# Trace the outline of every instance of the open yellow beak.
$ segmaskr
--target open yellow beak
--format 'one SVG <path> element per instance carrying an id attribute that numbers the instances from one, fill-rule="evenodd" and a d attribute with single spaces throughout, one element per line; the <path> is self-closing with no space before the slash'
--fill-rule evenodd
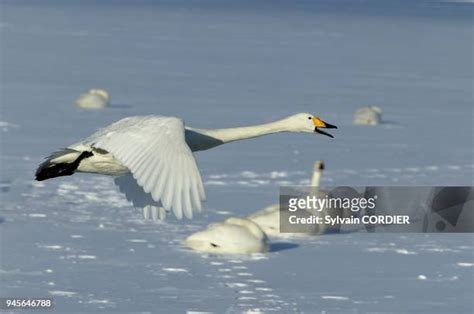
<path id="1" fill-rule="evenodd" d="M 318 128 L 337 129 L 337 126 L 330 124 L 316 117 L 314 117 L 313 116 L 312 121 L 315 127 L 315 132 L 331 137 L 333 137 L 332 135 L 321 130 Z"/>
<path id="2" fill-rule="evenodd" d="M 313 117 L 312 120 L 315 127 L 325 128 L 326 127 L 326 123 L 320 119 L 315 117 Z"/>

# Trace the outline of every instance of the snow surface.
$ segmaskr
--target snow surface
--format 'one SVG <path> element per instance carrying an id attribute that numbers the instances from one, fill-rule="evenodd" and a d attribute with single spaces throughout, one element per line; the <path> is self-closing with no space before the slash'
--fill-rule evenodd
<path id="1" fill-rule="evenodd" d="M 172 312 L 206 312 L 275 311 L 286 312 L 394 312 L 473 312 L 474 237 L 470 234 L 337 234 L 283 241 L 273 240 L 270 254 L 228 257 L 197 254 L 182 246 L 182 239 L 212 222 L 221 221 L 231 215 L 244 216 L 278 201 L 278 186 L 309 183 L 313 161 L 323 159 L 328 167 L 321 182 L 328 185 L 472 185 L 474 179 L 472 69 L 473 4 L 435 1 L 284 1 L 113 1 L 4 1 L 0 2 L 1 77 L 0 280 L 0 296 L 55 297 L 57 312 L 110 311 Z M 143 222 L 140 212 L 133 210 L 114 186 L 111 178 L 80 174 L 43 182 L 33 182 L 33 173 L 43 157 L 92 133 L 95 129 L 129 115 L 154 114 L 181 116 L 190 126 L 209 128 L 266 122 L 297 112 L 310 112 L 339 127 L 335 139 L 307 134 L 282 134 L 228 145 L 196 154 L 207 188 L 206 210 L 193 221 Z M 108 109 L 87 112 L 73 106 L 79 93 L 96 85 L 109 90 L 113 100 Z M 382 108 L 387 123 L 373 127 L 351 125 L 354 109 L 374 104 Z"/>

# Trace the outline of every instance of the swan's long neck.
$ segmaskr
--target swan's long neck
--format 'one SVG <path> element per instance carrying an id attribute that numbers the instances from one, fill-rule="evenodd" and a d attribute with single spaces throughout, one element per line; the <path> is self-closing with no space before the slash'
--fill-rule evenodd
<path id="1" fill-rule="evenodd" d="M 235 141 L 252 138 L 275 133 L 290 131 L 286 119 L 282 119 L 274 122 L 251 126 L 220 129 L 204 129 L 186 128 L 186 141 L 193 151 L 204 150 L 223 144 Z"/>
<path id="2" fill-rule="evenodd" d="M 321 178 L 322 173 L 324 169 L 324 165 L 323 161 L 318 161 L 314 163 L 314 165 L 313 174 L 311 182 L 311 189 L 310 194 L 318 197 L 319 195 L 319 190 Z"/>

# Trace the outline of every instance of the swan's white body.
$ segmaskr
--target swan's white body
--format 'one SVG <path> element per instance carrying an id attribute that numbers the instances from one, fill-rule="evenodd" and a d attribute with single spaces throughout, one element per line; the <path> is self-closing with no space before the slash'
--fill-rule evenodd
<path id="1" fill-rule="evenodd" d="M 280 233 L 280 204 L 273 204 L 258 211 L 251 215 L 246 217 L 258 225 L 267 235 L 272 236 L 283 236 L 286 234 Z"/>
<path id="2" fill-rule="evenodd" d="M 201 211 L 201 202 L 206 198 L 199 170 L 192 152 L 204 150 L 229 142 L 280 132 L 317 132 L 326 134 L 318 128 L 336 128 L 311 115 L 305 113 L 296 115 L 274 122 L 255 126 L 212 130 L 187 128 L 181 119 L 154 115 L 130 117 L 118 121 L 98 131 L 79 143 L 69 146 L 67 150 L 52 155 L 37 171 L 37 179 L 42 180 L 57 176 L 73 174 L 68 167 L 68 173 L 50 174 L 53 170 L 59 173 L 64 170 L 60 167 L 74 166 L 74 171 L 93 173 L 117 176 L 115 182 L 126 196 L 136 207 L 145 208 L 144 216 L 162 217 L 164 211 L 156 209 L 164 208 L 167 212 L 172 209 L 178 220 L 184 216 L 192 218 L 193 210 Z"/>
<path id="3" fill-rule="evenodd" d="M 212 224 L 206 230 L 200 231 L 188 237 L 185 241 L 186 245 L 196 251 L 212 253 L 235 254 L 264 253 L 268 251 L 269 247 L 268 239 L 266 235 L 258 225 L 247 219 L 231 217 L 222 223 Z"/>
<path id="4" fill-rule="evenodd" d="M 91 89 L 86 93 L 81 95 L 76 101 L 76 106 L 87 109 L 99 109 L 104 108 L 108 105 L 110 98 L 109 94 L 105 90 L 99 89 Z"/>

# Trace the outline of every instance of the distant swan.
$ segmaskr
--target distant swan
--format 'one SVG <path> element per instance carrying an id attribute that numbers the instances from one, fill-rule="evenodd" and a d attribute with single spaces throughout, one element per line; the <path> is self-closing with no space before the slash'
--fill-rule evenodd
<path id="1" fill-rule="evenodd" d="M 222 223 L 212 224 L 205 230 L 197 232 L 190 236 L 185 240 L 185 244 L 196 251 L 214 253 L 237 254 L 264 253 L 269 250 L 269 244 L 267 236 L 257 224 L 247 219 L 232 217 Z"/>
<path id="2" fill-rule="evenodd" d="M 375 106 L 368 106 L 357 109 L 354 115 L 353 123 L 357 125 L 377 125 L 381 123 L 382 110 L 379 107 Z"/>
<path id="3" fill-rule="evenodd" d="M 115 182 L 135 207 L 163 208 L 167 211 L 172 209 L 178 220 L 184 216 L 192 219 L 193 209 L 200 211 L 205 195 L 201 176 L 192 152 L 210 149 L 225 143 L 281 132 L 304 132 L 333 136 L 325 132 L 320 128 L 338 128 L 310 114 L 300 113 L 274 122 L 253 126 L 222 129 L 198 129 L 186 127 L 181 119 L 154 115 L 130 117 L 118 121 L 98 131 L 82 141 L 49 156 L 39 167 L 36 172 L 36 180 L 40 181 L 55 177 L 71 175 L 76 171 L 116 176 Z"/>
<path id="4" fill-rule="evenodd" d="M 107 91 L 100 89 L 91 89 L 86 93 L 80 96 L 76 101 L 76 106 L 87 109 L 100 109 L 108 106 L 109 101 L 110 97 Z"/>

